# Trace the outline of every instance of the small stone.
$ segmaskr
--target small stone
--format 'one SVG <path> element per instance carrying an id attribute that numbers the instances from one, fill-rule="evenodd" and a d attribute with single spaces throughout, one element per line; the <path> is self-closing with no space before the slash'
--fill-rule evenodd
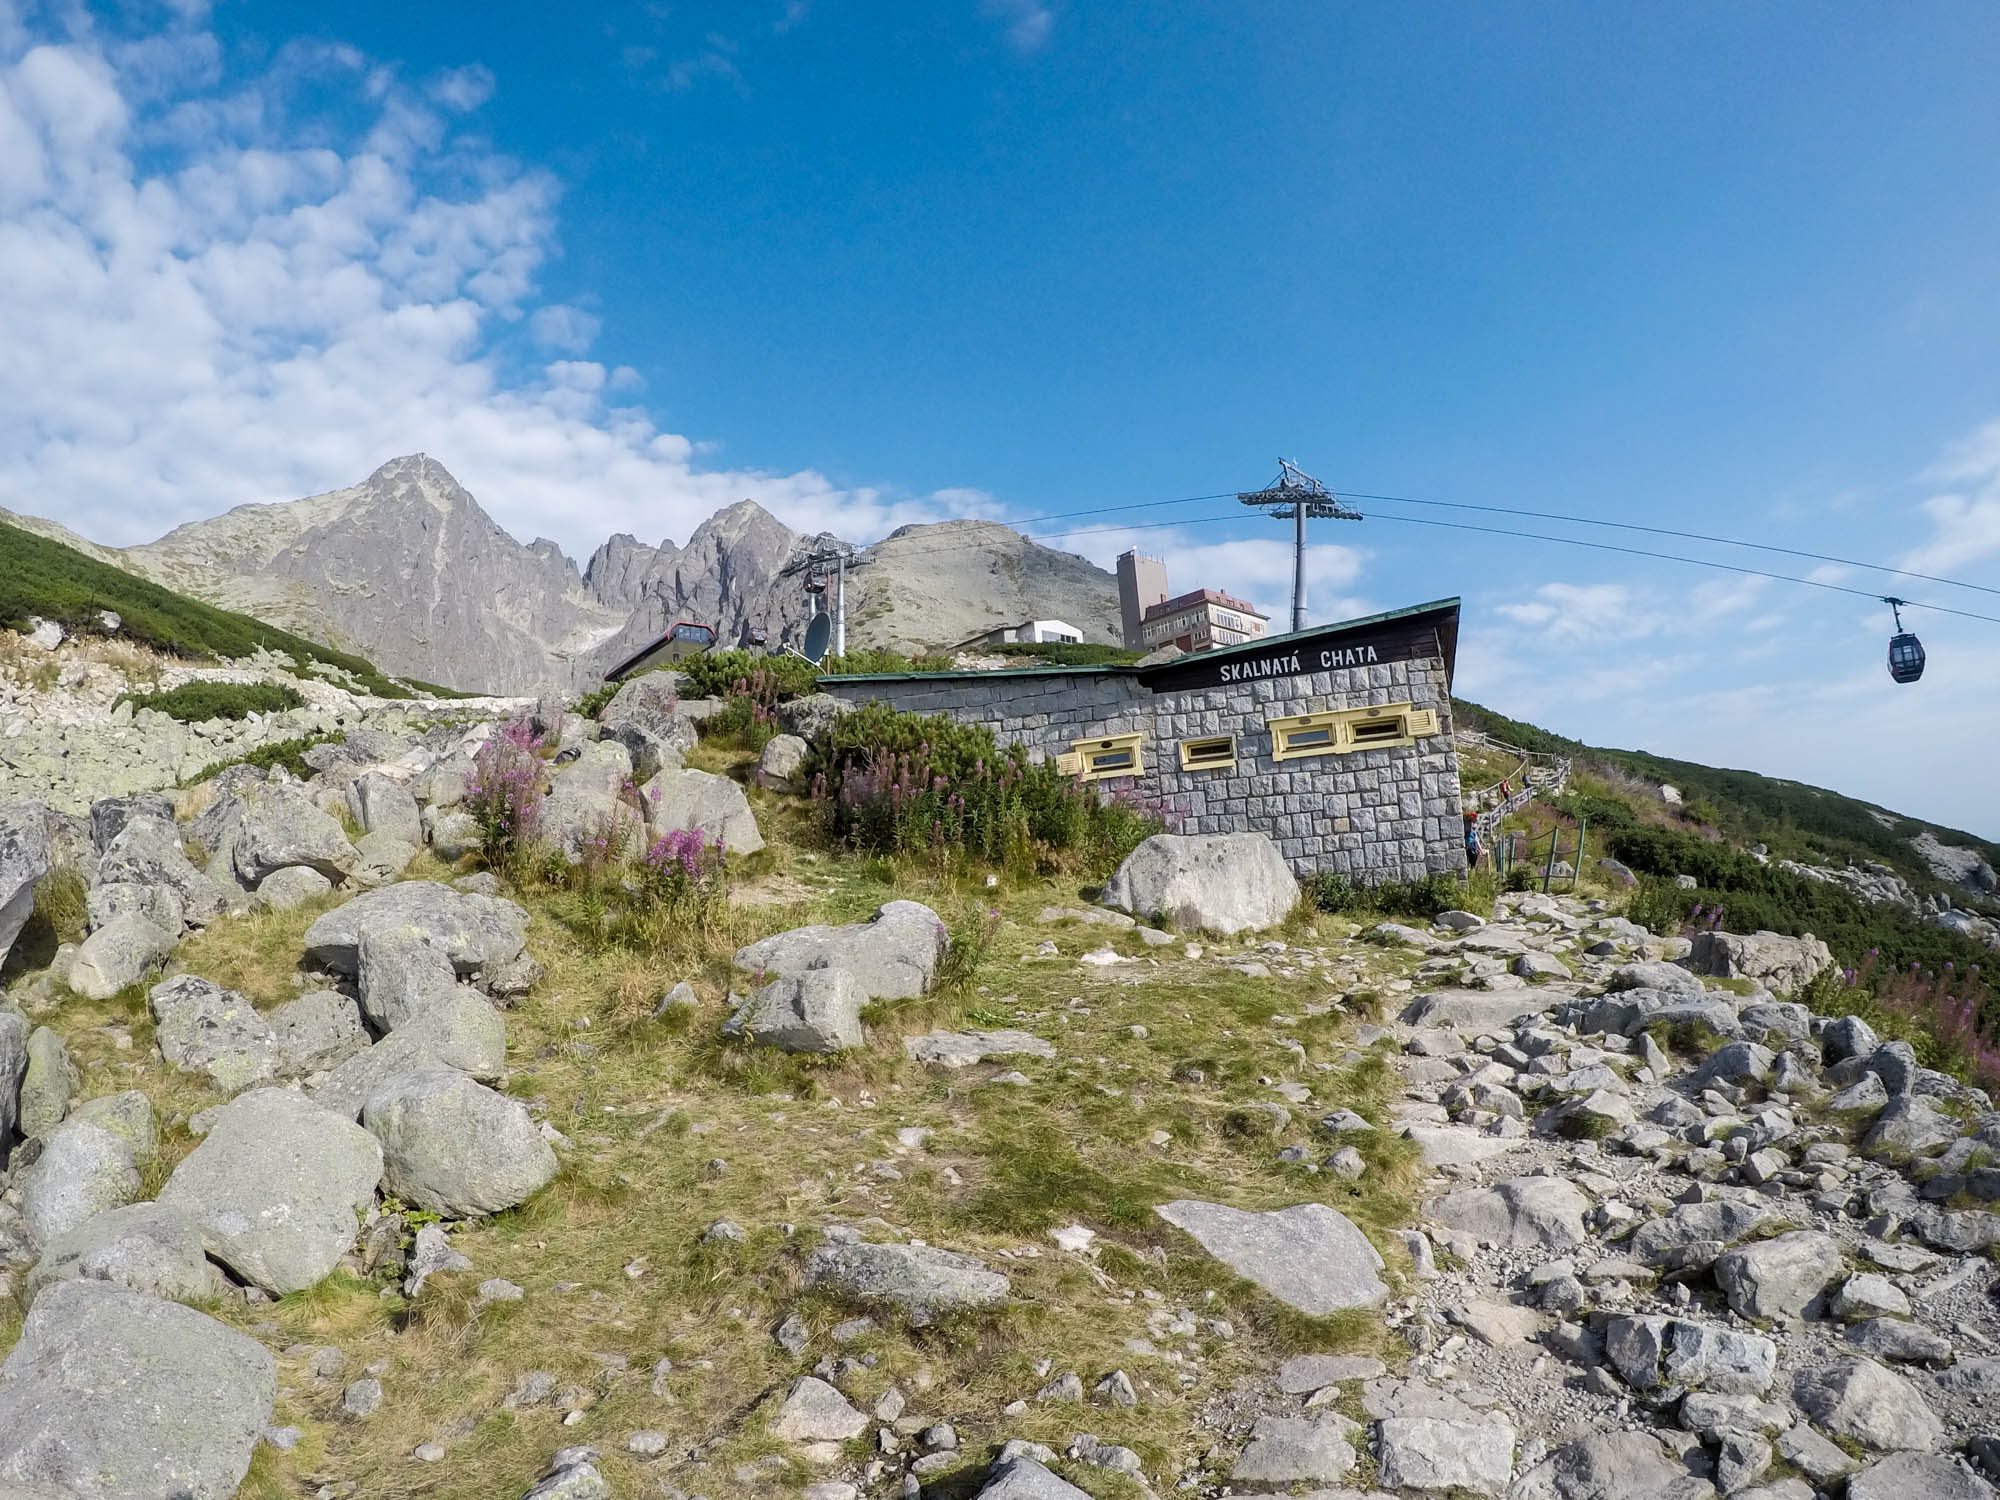
<path id="1" fill-rule="evenodd" d="M 365 1377 L 348 1385 L 343 1393 L 342 1404 L 348 1415 L 361 1420 L 370 1416 L 380 1407 L 383 1397 L 383 1390 L 379 1381 L 371 1377 Z"/>
<path id="2" fill-rule="evenodd" d="M 631 1434 L 626 1441 L 627 1451 L 644 1458 L 658 1457 L 666 1451 L 668 1444 L 667 1436 L 661 1432 L 653 1430 L 643 1430 Z"/>
<path id="3" fill-rule="evenodd" d="M 413 1457 L 428 1464 L 438 1462 L 446 1458 L 446 1450 L 442 1445 L 434 1442 L 428 1442 L 419 1446 L 413 1450 Z"/>

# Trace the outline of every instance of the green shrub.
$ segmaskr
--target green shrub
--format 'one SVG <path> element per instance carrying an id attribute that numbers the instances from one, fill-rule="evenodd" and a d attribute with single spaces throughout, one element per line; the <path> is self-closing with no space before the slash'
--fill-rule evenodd
<path id="1" fill-rule="evenodd" d="M 761 666 L 730 683 L 723 707 L 700 724 L 702 737 L 732 741 L 753 752 L 760 752 L 779 731 L 775 708 L 782 690 L 778 675 Z"/>
<path id="2" fill-rule="evenodd" d="M 1368 913 L 1433 920 L 1441 912 L 1459 907 L 1466 895 L 1456 878 L 1436 873 L 1415 881 L 1383 883 L 1371 886 L 1359 883 L 1343 872 L 1322 871 L 1306 878 L 1305 895 L 1317 910 L 1330 913 Z"/>
<path id="3" fill-rule="evenodd" d="M 810 749 L 803 772 L 829 837 L 856 850 L 923 857 L 945 867 L 967 858 L 1012 868 L 1033 868 L 1057 853 L 1079 857 L 1092 869 L 1112 867 L 1161 824 L 1151 811 L 1115 793 L 1110 797 L 1058 770 L 1053 762 L 1031 764 L 1022 746 L 998 746 L 990 730 L 941 716 L 921 717 L 873 701 L 839 718 Z"/>
<path id="4" fill-rule="evenodd" d="M 304 706 L 305 699 L 291 687 L 260 683 L 247 684 L 197 680 L 166 691 L 120 695 L 117 703 L 131 703 L 136 711 L 150 709 L 187 724 L 215 720 L 241 720 L 253 713 L 276 713 Z"/>
<path id="5" fill-rule="evenodd" d="M 268 743 L 237 757 L 209 764 L 182 782 L 183 787 L 197 785 L 212 778 L 233 765 L 247 765 L 260 769 L 282 768 L 297 779 L 304 780 L 314 773 L 303 757 L 306 751 L 320 745 L 344 743 L 345 732 L 336 731 Z"/>
<path id="6" fill-rule="evenodd" d="M 597 719 L 624 685 L 624 682 L 606 682 L 598 688 L 580 697 L 573 706 L 573 711 L 584 718 Z"/>
<path id="7" fill-rule="evenodd" d="M 788 653 L 765 654 L 739 649 L 707 652 L 684 659 L 671 669 L 683 674 L 683 697 L 728 697 L 736 683 L 762 673 L 776 683 L 778 699 L 806 696 L 814 692 L 820 676 L 950 671 L 950 658 L 933 656 L 911 658 L 883 649 L 860 649 L 841 656 L 828 656 L 820 666 Z"/>

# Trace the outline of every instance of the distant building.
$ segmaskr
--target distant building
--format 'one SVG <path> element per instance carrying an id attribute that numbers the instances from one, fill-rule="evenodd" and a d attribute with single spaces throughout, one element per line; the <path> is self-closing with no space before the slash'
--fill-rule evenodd
<path id="1" fill-rule="evenodd" d="M 1132 551 L 1121 555 L 1116 561 L 1125 646 L 1147 653 L 1171 645 L 1183 651 L 1201 651 L 1253 641 L 1265 636 L 1269 619 L 1250 604 L 1216 590 L 1200 589 L 1171 598 L 1167 594 L 1167 572 L 1163 561 Z"/>
<path id="2" fill-rule="evenodd" d="M 1149 652 L 1170 644 L 1184 651 L 1201 651 L 1252 641 L 1264 636 L 1269 619 L 1249 604 L 1214 589 L 1199 589 L 1151 606 L 1144 614 L 1139 648 Z"/>
<path id="3" fill-rule="evenodd" d="M 1149 608 L 1166 600 L 1168 596 L 1167 570 L 1163 560 L 1141 554 L 1134 550 L 1121 555 L 1115 563 L 1120 596 L 1123 643 L 1128 649 L 1143 649 L 1143 625 Z"/>
<path id="4" fill-rule="evenodd" d="M 1007 643 L 1080 643 L 1084 637 L 1078 627 L 1057 619 L 1044 619 L 997 627 L 953 646 L 953 650 L 971 650 Z"/>

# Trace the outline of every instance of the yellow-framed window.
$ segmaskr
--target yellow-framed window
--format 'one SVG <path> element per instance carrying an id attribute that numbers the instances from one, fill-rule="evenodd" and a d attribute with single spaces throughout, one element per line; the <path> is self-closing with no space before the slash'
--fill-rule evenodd
<path id="1" fill-rule="evenodd" d="M 1272 719 L 1267 723 L 1272 736 L 1273 758 L 1278 761 L 1413 744 L 1417 738 L 1438 733 L 1438 718 L 1436 709 L 1417 709 L 1407 702 Z"/>
<path id="2" fill-rule="evenodd" d="M 1072 752 L 1076 757 L 1077 774 L 1080 780 L 1091 781 L 1144 774 L 1143 736 L 1138 733 L 1127 734 L 1072 742 Z"/>
<path id="3" fill-rule="evenodd" d="M 1183 770 L 1212 770 L 1233 768 L 1236 763 L 1235 739 L 1233 735 L 1188 738 L 1179 742 L 1180 765 Z"/>

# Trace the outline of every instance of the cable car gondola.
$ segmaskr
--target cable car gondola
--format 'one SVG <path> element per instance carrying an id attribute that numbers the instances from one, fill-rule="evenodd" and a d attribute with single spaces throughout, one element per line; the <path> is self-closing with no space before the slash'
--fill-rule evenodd
<path id="1" fill-rule="evenodd" d="M 1904 631 L 1900 619 L 1900 607 L 1908 601 L 1885 596 L 1883 601 L 1890 604 L 1895 618 L 1896 632 L 1890 640 L 1888 650 L 1888 670 L 1893 680 L 1900 684 L 1913 683 L 1920 679 L 1924 670 L 1926 659 L 1925 651 L 1918 637 L 1913 633 Z"/>

